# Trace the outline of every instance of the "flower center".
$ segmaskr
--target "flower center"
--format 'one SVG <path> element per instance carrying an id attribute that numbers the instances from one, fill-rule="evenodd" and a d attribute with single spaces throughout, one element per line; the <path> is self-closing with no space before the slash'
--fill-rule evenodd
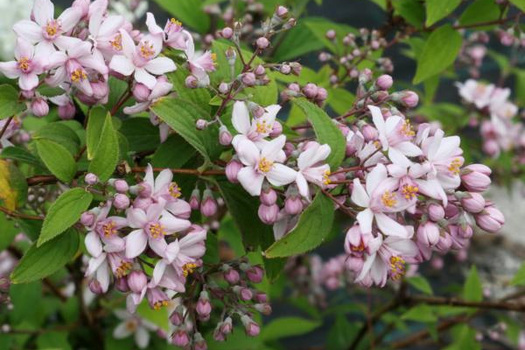
<path id="1" fill-rule="evenodd" d="M 198 266 L 196 264 L 192 263 L 188 263 L 184 265 L 183 264 L 182 268 L 184 276 L 185 277 L 189 276 L 188 275 L 193 273 Z"/>
<path id="2" fill-rule="evenodd" d="M 364 242 L 361 240 L 359 245 L 357 246 L 351 245 L 350 248 L 352 252 L 360 253 L 364 251 L 365 249 Z"/>
<path id="3" fill-rule="evenodd" d="M 115 222 L 111 221 L 102 226 L 102 231 L 105 237 L 109 237 L 114 235 L 118 232 Z"/>
<path id="4" fill-rule="evenodd" d="M 44 27 L 45 33 L 46 33 L 48 38 L 52 38 L 56 37 L 59 33 L 61 29 L 60 23 L 56 20 L 50 20 L 52 21 L 48 21 L 47 25 Z"/>
<path id="5" fill-rule="evenodd" d="M 405 266 L 405 262 L 401 257 L 393 256 L 390 259 L 390 267 L 391 277 L 393 280 L 397 280 L 404 276 L 406 272 Z"/>
<path id="6" fill-rule="evenodd" d="M 145 59 L 149 60 L 150 59 L 155 55 L 155 51 L 153 46 L 149 41 L 145 41 L 140 43 L 139 48 L 140 55 Z"/>
<path id="7" fill-rule="evenodd" d="M 163 307 L 167 307 L 169 304 L 170 303 L 166 300 L 162 300 L 154 303 L 153 306 L 154 310 L 158 311 L 159 310 Z"/>
<path id="8" fill-rule="evenodd" d="M 330 178 L 331 173 L 330 170 L 326 170 L 323 174 L 323 184 L 326 185 L 327 185 L 331 184 L 332 180 Z"/>
<path id="9" fill-rule="evenodd" d="M 178 198 L 181 196 L 181 192 L 179 187 L 177 183 L 176 182 L 172 182 L 169 186 L 168 191 L 170 195 L 174 198 Z"/>
<path id="10" fill-rule="evenodd" d="M 270 126 L 267 122 L 263 120 L 256 123 L 256 132 L 260 134 L 262 134 L 270 132 L 271 130 Z"/>
<path id="11" fill-rule="evenodd" d="M 396 205 L 397 201 L 395 198 L 395 194 L 390 192 L 391 191 L 385 191 L 382 196 L 381 199 L 382 204 L 386 207 L 390 208 Z"/>
<path id="12" fill-rule="evenodd" d="M 137 330 L 138 326 L 137 321 L 133 319 L 129 319 L 125 324 L 125 328 L 132 333 L 133 333 Z"/>
<path id="13" fill-rule="evenodd" d="M 117 278 L 121 278 L 125 276 L 131 271 L 132 267 L 132 263 L 129 261 L 122 261 L 120 265 L 117 268 L 115 274 Z"/>
<path id="14" fill-rule="evenodd" d="M 415 136 L 415 132 L 412 127 L 409 120 L 407 119 L 405 119 L 401 127 L 401 132 L 404 136 L 409 137 L 413 137 Z"/>
<path id="15" fill-rule="evenodd" d="M 31 65 L 31 61 L 30 59 L 26 57 L 23 57 L 18 60 L 18 69 L 24 72 L 24 73 L 28 73 L 30 71 Z"/>
<path id="16" fill-rule="evenodd" d="M 171 18 L 169 24 L 169 28 L 171 29 L 173 27 L 182 27 L 182 22 L 181 22 L 174 18 Z"/>
<path id="17" fill-rule="evenodd" d="M 211 53 L 211 58 L 214 63 L 215 64 L 217 60 L 217 54 L 215 53 Z"/>
<path id="18" fill-rule="evenodd" d="M 266 173 L 270 171 L 273 166 L 273 162 L 268 160 L 264 157 L 259 161 L 258 168 L 258 169 L 262 172 Z"/>
<path id="19" fill-rule="evenodd" d="M 449 165 L 448 169 L 452 174 L 457 175 L 460 173 L 460 168 L 462 164 L 462 160 L 459 158 L 455 158 L 454 161 L 453 159 Z"/>
<path id="20" fill-rule="evenodd" d="M 109 41 L 111 45 L 115 51 L 122 51 L 122 36 L 121 34 L 117 34 L 114 38 L 114 39 Z"/>
<path id="21" fill-rule="evenodd" d="M 76 68 L 71 74 L 71 81 L 75 83 L 77 83 L 87 79 L 87 75 L 82 68 Z"/>
<path id="22" fill-rule="evenodd" d="M 166 232 L 163 226 L 159 223 L 153 223 L 155 224 L 150 224 L 148 230 L 150 234 L 150 235 L 153 239 L 157 239 L 163 237 L 166 233 Z"/>
<path id="23" fill-rule="evenodd" d="M 419 190 L 417 186 L 408 185 L 404 185 L 401 191 L 405 199 L 409 200 L 414 198 Z"/>

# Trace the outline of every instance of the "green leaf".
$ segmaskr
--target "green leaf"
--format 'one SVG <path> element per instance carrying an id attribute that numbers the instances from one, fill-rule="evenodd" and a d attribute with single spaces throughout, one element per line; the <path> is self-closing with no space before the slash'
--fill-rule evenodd
<path id="1" fill-rule="evenodd" d="M 431 307 L 425 304 L 420 304 L 411 308 L 401 316 L 401 319 L 419 322 L 430 323 L 436 322 L 437 318 L 433 311 Z"/>
<path id="2" fill-rule="evenodd" d="M 477 0 L 468 7 L 466 9 L 462 14 L 459 20 L 459 24 L 464 26 L 467 25 L 472 25 L 491 21 L 499 19 L 500 14 L 500 10 L 499 5 L 495 1 L 489 0 Z M 480 27 L 476 29 L 480 29 Z"/>
<path id="3" fill-rule="evenodd" d="M 426 0 L 425 5 L 426 3 L 426 26 L 429 27 L 440 20 L 444 18 L 448 15 L 454 11 L 461 2 L 461 0 Z"/>
<path id="4" fill-rule="evenodd" d="M 148 118 L 140 117 L 135 117 L 125 120 L 122 124 L 122 126 L 119 131 L 123 134 L 129 143 L 130 150 L 137 152 L 156 150 L 160 143 L 159 127 L 153 125 Z"/>
<path id="5" fill-rule="evenodd" d="M 56 272 L 71 260 L 77 252 L 79 248 L 79 236 L 75 229 L 70 229 L 65 233 L 43 244 L 33 244 L 24 255 L 11 275 L 11 279 L 13 283 L 26 283 L 44 278 Z"/>
<path id="6" fill-rule="evenodd" d="M 340 51 L 343 37 L 350 33 L 357 33 L 356 29 L 350 26 L 333 22 L 328 20 L 324 18 L 313 18 L 309 18 L 300 22 L 303 22 L 313 35 L 311 37 L 311 41 L 314 38 L 323 43 L 326 48 L 335 53 L 339 53 L 337 52 Z M 333 41 L 325 37 L 328 30 L 336 30 L 336 39 Z"/>
<path id="7" fill-rule="evenodd" d="M 415 277 L 406 278 L 405 281 L 413 287 L 418 290 L 426 294 L 430 295 L 434 294 L 431 286 L 428 281 L 424 277 L 418 276 L 413 276 Z"/>
<path id="8" fill-rule="evenodd" d="M 45 218 L 37 246 L 39 247 L 44 243 L 61 234 L 67 229 L 76 223 L 79 219 L 82 213 L 87 210 L 93 198 L 92 194 L 80 188 L 73 188 L 61 194 L 49 209 Z"/>
<path id="9" fill-rule="evenodd" d="M 470 301 L 481 301 L 483 297 L 482 286 L 476 267 L 474 264 L 471 268 L 463 289 L 463 299 Z"/>
<path id="10" fill-rule="evenodd" d="M 520 9 L 520 10 L 525 12 L 525 0 L 510 0 L 511 3 Z"/>
<path id="11" fill-rule="evenodd" d="M 67 150 L 74 156 L 78 151 L 81 142 L 76 132 L 71 128 L 65 124 L 61 122 L 54 122 L 46 125 L 39 129 L 33 136 L 32 140 L 39 140 L 44 139 L 52 141 L 61 145 Z"/>
<path id="12" fill-rule="evenodd" d="M 9 209 L 13 210 L 24 205 L 27 199 L 28 187 L 24 174 L 22 173 L 14 163 L 0 159 L 0 204 Z"/>
<path id="13" fill-rule="evenodd" d="M 328 90 L 328 96 L 327 103 L 336 113 L 341 115 L 348 111 L 352 107 L 355 97 L 352 93 L 342 88 L 332 88 Z"/>
<path id="14" fill-rule="evenodd" d="M 524 262 L 514 276 L 511 282 L 511 285 L 525 285 L 525 264 Z"/>
<path id="15" fill-rule="evenodd" d="M 200 0 L 154 0 L 157 4 L 178 20 L 182 21 L 183 25 L 191 27 L 200 33 L 206 33 L 210 25 L 210 21 L 209 16 L 204 13 L 201 7 L 202 3 Z"/>
<path id="16" fill-rule="evenodd" d="M 300 20 L 296 27 L 292 28 L 286 35 L 281 43 L 276 50 L 273 56 L 275 61 L 284 61 L 293 59 L 304 55 L 310 52 L 317 51 L 322 49 L 326 46 L 322 41 L 316 38 L 306 23 Z"/>
<path id="17" fill-rule="evenodd" d="M 69 151 L 63 146 L 53 141 L 46 139 L 39 139 L 34 141 L 39 155 L 46 166 L 57 178 L 63 182 L 68 183 L 74 178 L 77 170 L 75 160 Z"/>
<path id="18" fill-rule="evenodd" d="M 334 350 L 344 350 L 348 349 L 353 339 L 356 335 L 360 325 L 352 324 L 348 321 L 343 313 L 338 313 L 335 322 L 333 326 L 328 333 L 327 340 L 327 349 Z"/>
<path id="19" fill-rule="evenodd" d="M 468 324 L 462 324 L 455 326 L 452 330 L 454 340 L 451 345 L 442 350 L 466 350 L 464 349 L 473 350 L 477 350 L 481 349 L 480 343 L 476 339 L 476 330 L 471 328 Z"/>
<path id="20" fill-rule="evenodd" d="M 208 161 L 216 157 L 220 152 L 222 148 L 218 142 L 218 128 L 214 125 L 209 126 L 204 130 L 198 130 L 195 125 L 197 119 L 203 119 L 207 120 L 210 117 L 201 108 L 188 101 L 171 98 L 163 98 L 151 107 L 152 111 L 162 120 L 166 123 L 180 135 L 190 144 Z"/>
<path id="21" fill-rule="evenodd" d="M 334 208 L 331 199 L 319 192 L 315 198 L 302 214 L 296 227 L 281 239 L 268 248 L 265 252 L 265 256 L 269 258 L 284 257 L 305 253 L 319 246 L 330 233 L 334 217 Z"/>
<path id="22" fill-rule="evenodd" d="M 114 171 L 119 161 L 119 145 L 117 133 L 114 128 L 111 115 L 108 113 L 106 116 L 99 139 L 98 145 L 94 152 L 93 159 L 89 165 L 89 172 L 96 174 L 101 182 L 107 181 Z"/>
<path id="23" fill-rule="evenodd" d="M 317 137 L 318 142 L 322 144 L 328 144 L 332 150 L 329 157 L 326 162 L 330 165 L 331 169 L 336 169 L 341 163 L 345 156 L 346 142 L 342 133 L 334 123 L 334 122 L 322 109 L 303 98 L 293 99 L 293 104 L 299 107 L 306 115 L 309 121 L 312 125 Z"/>
<path id="24" fill-rule="evenodd" d="M 196 150 L 179 135 L 170 135 L 166 141 L 159 146 L 154 154 L 151 162 L 154 167 L 179 168 L 188 162 L 188 161 L 196 156 Z"/>
<path id="25" fill-rule="evenodd" d="M 0 85 L 0 120 L 3 119 L 14 116 L 19 113 L 26 109 L 25 104 L 19 102 L 17 90 L 13 86 L 9 85 Z"/>
<path id="26" fill-rule="evenodd" d="M 61 332 L 55 331 L 47 332 L 39 335 L 36 340 L 39 349 L 46 349 L 50 350 L 51 349 L 70 350 L 71 348 L 68 339 L 68 335 L 69 333 L 65 331 Z"/>
<path id="27" fill-rule="evenodd" d="M 461 48 L 462 42 L 462 36 L 449 25 L 444 25 L 432 33 L 427 40 L 423 49 L 423 51 L 418 59 L 416 74 L 414 78 L 414 84 L 417 84 L 435 75 L 440 73 L 449 67 L 455 60 Z"/>
<path id="28" fill-rule="evenodd" d="M 13 240 L 16 235 L 20 230 L 20 228 L 15 227 L 15 221 L 9 219 L 4 213 L 0 213 L 0 251 L 4 250 L 11 244 Z"/>
<path id="29" fill-rule="evenodd" d="M 264 326 L 261 333 L 261 337 L 263 341 L 279 340 L 282 338 L 293 336 L 299 336 L 310 332 L 321 326 L 321 322 L 298 317 L 281 317 L 272 321 Z"/>
<path id="30" fill-rule="evenodd" d="M 392 3 L 396 13 L 402 17 L 410 24 L 418 28 L 422 28 L 423 26 L 425 15 L 425 10 L 421 1 L 417 0 L 394 0 Z"/>
<path id="31" fill-rule="evenodd" d="M 35 281 L 27 284 L 12 284 L 9 289 L 9 294 L 14 307 L 9 317 L 12 324 L 17 324 L 23 321 L 29 322 L 34 325 L 35 312 L 38 307 L 36 300 L 41 300 L 42 296 L 42 281 Z M 31 300 L 34 302 L 27 302 Z"/>
<path id="32" fill-rule="evenodd" d="M 103 107 L 99 106 L 93 108 L 90 112 L 86 130 L 86 136 L 87 158 L 88 160 L 92 160 L 94 156 L 95 151 L 98 146 L 100 138 L 100 135 L 108 113 Z"/>
<path id="33" fill-rule="evenodd" d="M 209 91 L 205 88 L 201 88 L 187 89 L 185 82 L 186 77 L 190 74 L 188 70 L 182 67 L 178 67 L 176 71 L 168 74 L 168 78 L 173 85 L 176 92 L 179 98 L 193 102 L 194 104 L 206 109 L 206 112 L 211 113 L 211 107 L 209 105 L 211 98 Z"/>
<path id="34" fill-rule="evenodd" d="M 0 159 L 10 159 L 14 160 L 34 166 L 39 167 L 43 165 L 34 155 L 27 150 L 23 148 L 18 146 L 13 146 L 15 147 L 10 147 L 4 148 L 0 154 Z"/>

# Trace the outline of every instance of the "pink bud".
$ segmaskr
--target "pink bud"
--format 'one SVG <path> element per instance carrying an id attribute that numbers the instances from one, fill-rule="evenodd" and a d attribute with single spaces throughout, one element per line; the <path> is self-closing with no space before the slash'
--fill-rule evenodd
<path id="1" fill-rule="evenodd" d="M 242 321 L 244 328 L 245 326 L 245 331 L 248 336 L 256 336 L 260 333 L 260 329 L 259 325 L 252 320 L 249 316 L 245 315 L 244 314 L 241 318 L 241 323 Z"/>
<path id="2" fill-rule="evenodd" d="M 255 297 L 254 295 L 254 300 L 258 303 L 266 303 L 268 302 L 268 298 L 267 294 L 266 294 L 262 292 L 256 292 Z"/>
<path id="3" fill-rule="evenodd" d="M 478 213 L 482 211 L 485 207 L 485 201 L 484 197 L 480 194 L 475 192 L 470 192 L 472 193 L 467 193 L 465 197 L 461 199 L 461 203 L 464 209 L 471 213 Z"/>
<path id="4" fill-rule="evenodd" d="M 84 179 L 85 183 L 89 185 L 93 185 L 97 184 L 99 179 L 98 178 L 95 174 L 91 173 L 89 173 L 85 175 Z"/>
<path id="5" fill-rule="evenodd" d="M 244 301 L 247 301 L 252 299 L 253 295 L 252 291 L 248 288 L 243 287 L 239 286 L 235 286 L 231 289 Z"/>
<path id="6" fill-rule="evenodd" d="M 376 82 L 377 87 L 382 90 L 387 90 L 391 88 L 393 84 L 393 79 L 390 75 L 384 74 L 379 77 Z"/>
<path id="7" fill-rule="evenodd" d="M 210 303 L 209 299 L 208 294 L 206 291 L 202 291 L 196 306 L 196 311 L 199 316 L 200 320 L 208 320 L 210 316 L 212 309 L 211 303 Z"/>
<path id="8" fill-rule="evenodd" d="M 429 221 L 425 223 L 420 225 L 419 226 L 417 232 L 418 241 L 428 246 L 433 246 L 438 243 L 440 237 L 440 233 L 439 228 L 435 223 Z"/>
<path id="9" fill-rule="evenodd" d="M 316 97 L 316 100 L 321 101 L 325 101 L 327 99 L 328 95 L 328 94 L 327 90 L 321 87 L 319 87 L 318 90 Z"/>
<path id="10" fill-rule="evenodd" d="M 257 76 L 261 76 L 266 74 L 266 68 L 265 70 L 264 66 L 259 64 L 255 69 L 254 72 Z"/>
<path id="11" fill-rule="evenodd" d="M 200 208 L 202 214 L 206 217 L 210 217 L 216 214 L 218 208 L 217 203 L 213 196 L 213 194 L 210 189 L 206 189 L 204 192 L 203 197 Z"/>
<path id="12" fill-rule="evenodd" d="M 304 207 L 300 196 L 291 196 L 285 199 L 285 210 L 288 214 L 293 215 L 299 214 L 303 209 Z"/>
<path id="13" fill-rule="evenodd" d="M 270 44 L 269 40 L 265 37 L 261 37 L 256 40 L 256 44 L 258 49 L 262 50 L 266 49 L 269 45 Z"/>
<path id="14" fill-rule="evenodd" d="M 220 325 L 220 330 L 223 334 L 227 335 L 231 333 L 233 329 L 233 326 L 231 317 L 227 317 Z"/>
<path id="15" fill-rule="evenodd" d="M 104 292 L 100 284 L 97 280 L 92 280 L 89 285 L 89 288 L 92 293 L 95 294 L 99 295 L 104 293 Z"/>
<path id="16" fill-rule="evenodd" d="M 275 12 L 275 13 L 278 17 L 283 18 L 287 16 L 288 12 L 289 12 L 287 8 L 283 6 L 278 6 Z"/>
<path id="17" fill-rule="evenodd" d="M 124 193 L 128 191 L 129 189 L 129 187 L 126 181 L 122 179 L 118 179 L 114 181 L 113 185 L 116 191 L 120 193 Z"/>
<path id="18" fill-rule="evenodd" d="M 272 309 L 270 305 L 268 304 L 255 304 L 254 307 L 256 310 L 260 312 L 264 315 L 270 315 L 272 311 Z"/>
<path id="19" fill-rule="evenodd" d="M 378 133 L 377 129 L 372 126 L 368 124 L 366 124 L 362 127 L 361 132 L 364 138 L 367 142 L 376 140 L 378 137 Z"/>
<path id="20" fill-rule="evenodd" d="M 115 286 L 118 291 L 125 293 L 129 292 L 129 287 L 127 283 L 127 279 L 125 277 L 123 278 L 117 278 L 115 282 Z"/>
<path id="21" fill-rule="evenodd" d="M 148 281 L 147 282 L 147 277 L 143 271 L 139 270 L 133 270 L 127 277 L 127 282 L 130 289 L 133 293 L 141 293 L 146 286 Z"/>
<path id="22" fill-rule="evenodd" d="M 428 211 L 429 217 L 432 221 L 437 222 L 441 220 L 445 217 L 445 212 L 444 208 L 441 205 L 433 203 L 428 206 Z"/>
<path id="23" fill-rule="evenodd" d="M 413 91 L 405 90 L 401 98 L 401 103 L 402 101 L 403 105 L 409 108 L 413 108 L 417 106 L 419 99 L 418 95 L 414 92 Z"/>
<path id="24" fill-rule="evenodd" d="M 190 75 L 185 79 L 185 83 L 186 87 L 190 88 L 191 89 L 197 88 L 199 83 L 197 78 L 195 76 L 191 75 Z"/>
<path id="25" fill-rule="evenodd" d="M 262 204 L 259 207 L 258 211 L 258 215 L 262 222 L 266 224 L 270 225 L 276 222 L 278 218 L 279 211 L 279 207 L 275 204 L 269 206 Z"/>
<path id="26" fill-rule="evenodd" d="M 445 232 L 442 236 L 440 236 L 439 240 L 435 247 L 437 248 L 435 249 L 442 253 L 445 253 L 449 251 L 453 243 L 450 234 Z"/>
<path id="27" fill-rule="evenodd" d="M 172 336 L 172 343 L 177 346 L 181 347 L 185 347 L 189 344 L 190 340 L 188 335 L 186 331 L 182 328 L 180 328 L 176 330 Z"/>
<path id="28" fill-rule="evenodd" d="M 250 72 L 246 73 L 245 73 L 241 76 L 241 80 L 243 84 L 249 87 L 254 86 L 256 82 L 256 77 L 254 73 Z"/>
<path id="29" fill-rule="evenodd" d="M 195 188 L 192 192 L 191 194 L 189 203 L 192 210 L 198 210 L 200 206 L 200 192 L 198 188 Z"/>
<path id="30" fill-rule="evenodd" d="M 93 212 L 89 211 L 82 213 L 80 220 L 80 223 L 83 225 L 88 227 L 93 225 L 95 220 L 95 215 Z"/>
<path id="31" fill-rule="evenodd" d="M 76 109 L 74 105 L 75 104 L 69 103 L 66 104 L 61 106 L 58 106 L 58 114 L 60 118 L 64 120 L 68 120 L 73 119 L 76 113 Z"/>
<path id="32" fill-rule="evenodd" d="M 219 86 L 220 87 L 218 89 L 220 93 L 224 94 L 228 93 L 228 92 L 230 88 L 230 86 L 226 83 L 222 82 Z"/>
<path id="33" fill-rule="evenodd" d="M 238 283 L 240 279 L 240 275 L 238 271 L 237 270 L 233 268 L 229 268 L 228 270 L 224 272 L 224 277 L 227 282 L 231 285 L 234 285 Z"/>
<path id="34" fill-rule="evenodd" d="M 170 315 L 169 320 L 172 325 L 176 326 L 180 326 L 184 321 L 183 312 L 185 311 L 181 308 L 177 307 L 175 311 Z"/>
<path id="35" fill-rule="evenodd" d="M 198 119 L 196 122 L 196 128 L 199 130 L 203 130 L 207 128 L 208 124 L 208 122 L 206 120 L 202 119 Z"/>
<path id="36" fill-rule="evenodd" d="M 228 129 L 225 125 L 222 125 L 219 129 L 219 142 L 221 145 L 226 146 L 230 145 L 232 141 L 232 136 Z"/>
<path id="37" fill-rule="evenodd" d="M 279 71 L 281 71 L 279 72 L 285 75 L 287 75 L 291 73 L 291 68 L 290 66 L 286 64 L 282 64 Z"/>
<path id="38" fill-rule="evenodd" d="M 146 198 L 150 197 L 152 194 L 153 189 L 151 187 L 147 182 L 143 182 L 139 183 L 137 192 L 139 197 Z"/>
<path id="39" fill-rule="evenodd" d="M 221 32 L 222 37 L 226 39 L 230 39 L 233 35 L 233 29 L 229 27 L 225 27 Z"/>
<path id="40" fill-rule="evenodd" d="M 488 189 L 491 182 L 491 180 L 489 176 L 477 171 L 473 171 L 467 167 L 462 172 L 461 176 L 461 180 L 463 184 L 469 191 L 474 192 L 482 192 Z"/>
<path id="41" fill-rule="evenodd" d="M 489 206 L 483 211 L 479 214 L 474 217 L 478 226 L 484 230 L 490 233 L 495 233 L 500 230 L 503 225 L 505 221 L 503 214 L 497 209 L 495 207 Z"/>
<path id="42" fill-rule="evenodd" d="M 283 130 L 282 124 L 278 121 L 276 120 L 273 125 L 271 133 L 268 135 L 272 138 L 275 138 L 281 135 Z"/>
<path id="43" fill-rule="evenodd" d="M 265 190 L 264 187 L 260 195 L 260 200 L 262 204 L 269 206 L 273 205 L 276 203 L 278 196 L 277 197 L 277 192 L 270 187 L 268 186 Z"/>
<path id="44" fill-rule="evenodd" d="M 464 171 L 469 170 L 467 171 L 477 172 L 481 173 L 487 176 L 490 176 L 492 172 L 490 168 L 489 167 L 482 164 L 471 164 L 463 168 Z"/>
<path id="45" fill-rule="evenodd" d="M 151 90 L 145 85 L 141 83 L 136 83 L 132 90 L 132 91 L 134 98 L 139 102 L 144 102 L 148 100 L 151 93 Z"/>
<path id="46" fill-rule="evenodd" d="M 47 103 L 44 99 L 40 98 L 36 98 L 32 103 L 31 106 L 31 110 L 33 114 L 37 117 L 43 117 L 49 114 L 49 107 Z"/>
<path id="47" fill-rule="evenodd" d="M 300 87 L 297 83 L 292 83 L 288 85 L 288 89 L 292 91 L 299 92 L 300 92 L 301 88 Z"/>
<path id="48" fill-rule="evenodd" d="M 326 32 L 325 37 L 329 40 L 334 40 L 336 38 L 336 34 L 335 30 L 331 29 Z"/>
<path id="49" fill-rule="evenodd" d="M 93 97 L 98 100 L 104 100 L 107 96 L 109 93 L 109 86 L 107 82 L 102 81 L 99 81 L 91 83 L 91 87 L 93 92 Z"/>
<path id="50" fill-rule="evenodd" d="M 128 196 L 127 195 L 118 193 L 118 194 L 115 195 L 113 203 L 116 209 L 123 210 L 128 208 L 130 204 L 130 200 Z"/>
<path id="51" fill-rule="evenodd" d="M 303 92 L 306 97 L 310 99 L 314 99 L 317 95 L 318 91 L 318 86 L 312 83 L 308 83 L 303 89 Z"/>
<path id="52" fill-rule="evenodd" d="M 199 332 L 195 333 L 193 341 L 193 346 L 194 350 L 207 350 L 208 348 L 207 344 L 205 340 Z"/>
<path id="53" fill-rule="evenodd" d="M 237 160 L 232 160 L 226 165 L 225 170 L 226 176 L 230 182 L 234 183 L 238 183 L 237 176 L 239 172 L 243 167 L 242 163 L 241 163 Z"/>
<path id="54" fill-rule="evenodd" d="M 254 283 L 259 283 L 262 281 L 264 274 L 264 270 L 259 266 L 252 266 L 252 267 L 247 270 L 246 269 L 246 274 L 249 280 Z"/>

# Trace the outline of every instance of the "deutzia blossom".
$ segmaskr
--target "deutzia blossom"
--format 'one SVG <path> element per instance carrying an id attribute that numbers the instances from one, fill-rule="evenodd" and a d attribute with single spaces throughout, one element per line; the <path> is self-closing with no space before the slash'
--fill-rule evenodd
<path id="1" fill-rule="evenodd" d="M 49 0 L 36 0 L 33 7 L 34 22 L 30 20 L 23 20 L 15 24 L 13 28 L 17 35 L 25 39 L 34 44 L 37 44 L 36 50 L 46 56 L 50 55 L 56 51 L 55 45 L 63 49 L 71 39 L 65 35 L 78 23 L 82 15 L 82 11 L 78 8 L 73 7 L 66 9 L 56 20 L 54 17 L 54 4 Z"/>
<path id="2" fill-rule="evenodd" d="M 182 23 L 178 21 L 173 18 L 169 19 L 166 24 L 163 30 L 156 22 L 154 15 L 151 13 L 147 13 L 147 17 L 146 24 L 150 33 L 154 35 L 158 35 L 162 36 L 164 42 L 168 46 L 175 49 L 182 50 L 187 50 L 187 42 L 191 36 L 190 33 L 182 29 Z"/>
<path id="3" fill-rule="evenodd" d="M 468 79 L 464 84 L 460 83 L 456 83 L 456 85 L 459 89 L 459 93 L 462 98 L 466 101 L 470 103 L 474 103 L 477 108 L 481 109 L 488 106 L 490 103 L 492 93 L 493 94 L 495 86 L 491 84 L 489 85 L 482 83 L 478 82 L 472 79 Z"/>
<path id="4" fill-rule="evenodd" d="M 394 191 L 396 184 L 396 179 L 388 178 L 386 168 L 383 164 L 379 164 L 366 176 L 366 190 L 361 183 L 359 179 L 354 179 L 351 198 L 354 203 L 361 207 L 366 208 L 357 215 L 357 219 L 363 232 L 368 233 L 372 232 L 372 224 L 374 219 L 382 234 L 407 238 L 408 234 L 407 229 L 385 213 L 394 213 L 404 210 L 412 204 L 404 199 L 399 193 Z"/>
<path id="5" fill-rule="evenodd" d="M 38 75 L 44 73 L 44 63 L 41 58 L 41 55 L 35 55 L 35 50 L 34 46 L 24 39 L 18 38 L 15 50 L 15 61 L 5 62 L 0 62 L 0 71 L 7 77 L 11 79 L 19 78 L 18 82 L 21 89 L 26 91 L 31 90 L 37 87 L 39 82 Z"/>
<path id="6" fill-rule="evenodd" d="M 113 332 L 114 338 L 119 339 L 126 338 L 132 335 L 134 335 L 135 342 L 139 348 L 143 349 L 147 348 L 150 340 L 150 336 L 149 331 L 154 332 L 158 330 L 158 326 L 145 319 L 144 319 L 132 314 L 125 310 L 118 309 L 113 312 L 122 322 L 117 325 Z"/>
<path id="7" fill-rule="evenodd" d="M 199 83 L 198 86 L 205 86 L 209 85 L 210 81 L 207 72 L 215 71 L 215 54 L 209 51 L 207 51 L 202 54 L 198 54 L 195 50 L 195 46 L 192 36 L 188 35 L 185 52 L 187 58 L 188 64 L 189 69 L 192 75 L 196 77 Z"/>
<path id="8" fill-rule="evenodd" d="M 111 209 L 111 202 L 107 202 L 103 207 L 97 207 L 90 210 L 86 215 L 93 215 L 93 221 L 92 225 L 88 226 L 88 232 L 85 239 L 86 248 L 91 255 L 97 258 L 103 251 L 110 252 L 122 251 L 125 247 L 125 242 L 119 235 L 119 230 L 127 225 L 127 220 L 124 218 L 116 216 L 106 217 Z M 103 249 L 102 243 L 104 243 L 104 247 Z"/>
<path id="9" fill-rule="evenodd" d="M 321 187 L 328 185 L 330 181 L 328 177 L 330 173 L 330 166 L 324 162 L 330 154 L 331 150 L 329 145 L 321 145 L 316 142 L 310 142 L 306 145 L 306 149 L 298 156 L 297 164 L 299 169 L 297 173 L 296 183 L 301 195 L 308 198 L 310 194 L 308 182 L 313 183 Z"/>
<path id="10" fill-rule="evenodd" d="M 90 34 L 89 39 L 93 41 L 94 50 L 100 51 L 105 57 L 109 58 L 115 54 L 122 52 L 122 38 L 119 30 L 124 24 L 125 20 L 122 16 L 116 15 L 112 15 L 105 17 L 106 7 L 104 6 L 95 6 L 91 14 L 89 22 L 89 32 Z"/>
<path id="11" fill-rule="evenodd" d="M 251 120 L 248 108 L 244 101 L 236 101 L 233 106 L 232 119 L 232 123 L 234 127 L 239 134 L 234 137 L 232 141 L 234 145 L 244 139 L 248 139 L 256 143 L 261 140 L 269 136 L 272 131 L 277 113 L 281 110 L 281 105 L 272 105 L 265 107 L 265 112 L 261 117 Z"/>
<path id="12" fill-rule="evenodd" d="M 122 55 L 114 55 L 109 66 L 111 69 L 125 76 L 129 76 L 133 75 L 136 81 L 145 85 L 150 89 L 154 88 L 157 82 L 155 75 L 161 75 L 176 70 L 176 65 L 172 60 L 166 57 L 157 57 L 162 49 L 162 39 L 158 37 L 150 35 L 146 35 L 136 46 L 133 40 L 126 30 L 120 29 L 122 44 Z"/>
<path id="13" fill-rule="evenodd" d="M 235 147 L 238 157 L 245 166 L 238 172 L 238 179 L 242 186 L 253 196 L 260 195 L 263 182 L 265 178 L 274 186 L 281 186 L 289 184 L 295 181 L 297 175 L 296 171 L 280 163 L 279 158 L 287 138 L 283 134 L 275 139 L 264 144 L 260 150 L 252 141 L 247 140 L 243 140 L 237 143 Z"/>
<path id="14" fill-rule="evenodd" d="M 147 100 L 143 102 L 137 102 L 134 106 L 125 107 L 123 111 L 127 114 L 137 114 L 148 110 L 152 104 L 154 104 L 157 100 L 171 92 L 172 88 L 173 88 L 173 84 L 167 82 L 165 78 L 159 77 Z"/>

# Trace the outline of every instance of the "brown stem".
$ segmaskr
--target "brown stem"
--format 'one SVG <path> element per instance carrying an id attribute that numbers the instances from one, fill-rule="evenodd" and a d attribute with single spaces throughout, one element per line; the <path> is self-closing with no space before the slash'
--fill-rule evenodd
<path id="1" fill-rule="evenodd" d="M 0 212 L 2 212 L 11 217 L 19 218 L 23 219 L 38 220 L 42 220 L 45 218 L 38 216 L 29 215 L 22 213 L 16 212 L 2 206 L 0 206 Z"/>
<path id="2" fill-rule="evenodd" d="M 0 132 L 0 140 L 4 134 L 12 121 L 14 117 L 15 116 L 10 116 L 12 117 L 9 117 L 5 124 Z"/>
<path id="3" fill-rule="evenodd" d="M 226 171 L 222 170 L 208 170 L 200 171 L 197 169 L 169 169 L 172 173 L 177 174 L 182 174 L 199 176 L 218 175 L 224 175 Z M 135 173 L 140 173 L 145 172 L 147 168 L 145 167 L 134 167 L 130 170 Z M 155 172 L 159 172 L 164 170 L 167 168 L 153 168 L 154 173 Z"/>
<path id="4" fill-rule="evenodd" d="M 443 305 L 463 307 L 486 309 L 499 310 L 522 312 L 525 312 L 525 304 L 521 303 L 498 301 L 483 301 L 477 302 L 469 301 L 453 298 L 440 297 L 426 296 L 412 296 L 408 298 L 408 302 L 416 304 L 422 303 L 432 305 Z"/>

